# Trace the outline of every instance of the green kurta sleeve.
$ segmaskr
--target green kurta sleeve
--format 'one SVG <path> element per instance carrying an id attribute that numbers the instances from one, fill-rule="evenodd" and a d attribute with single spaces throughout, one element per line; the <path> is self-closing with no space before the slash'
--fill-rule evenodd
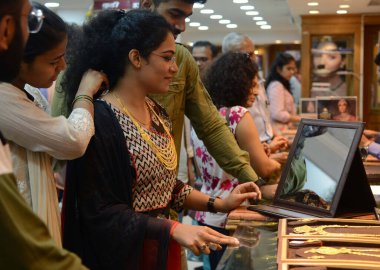
<path id="1" fill-rule="evenodd" d="M 256 181 L 258 177 L 250 165 L 248 153 L 240 149 L 235 138 L 227 126 L 225 120 L 221 118 L 208 93 L 201 81 L 197 65 L 189 51 L 182 45 L 177 44 L 176 53 L 177 63 L 179 70 L 172 82 L 168 93 L 159 95 L 152 95 L 153 98 L 165 108 L 173 124 L 173 132 L 176 146 L 177 154 L 179 154 L 184 116 L 186 114 L 195 130 L 199 139 L 203 140 L 208 150 L 218 163 L 225 171 L 238 178 L 240 182 Z"/>
<path id="2" fill-rule="evenodd" d="M 82 265 L 81 261 L 77 256 L 63 249 L 57 247 L 48 232 L 48 230 L 44 223 L 35 215 L 19 193 L 16 184 L 13 174 L 4 174 L 0 176 L 0 215 L 1 219 L 0 226 L 0 237 L 2 244 L 0 247 L 0 263 L 1 269 L 23 269 L 36 270 L 53 269 L 57 270 L 76 269 L 88 269 Z"/>

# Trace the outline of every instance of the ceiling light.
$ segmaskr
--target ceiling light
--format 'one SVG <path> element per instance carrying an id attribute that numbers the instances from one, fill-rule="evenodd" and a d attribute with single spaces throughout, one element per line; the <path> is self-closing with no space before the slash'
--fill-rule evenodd
<path id="1" fill-rule="evenodd" d="M 61 5 L 57 2 L 48 2 L 44 4 L 46 7 L 51 8 L 59 7 Z"/>
<path id="2" fill-rule="evenodd" d="M 339 8 L 344 9 L 350 8 L 350 5 L 343 4 L 345 5 L 339 5 Z"/>
<path id="3" fill-rule="evenodd" d="M 277 44 L 281 44 L 283 42 L 280 40 L 275 40 L 276 45 Z"/>
<path id="4" fill-rule="evenodd" d="M 349 12 L 346 10 L 337 10 L 336 13 L 339 14 L 346 14 Z"/>
<path id="5" fill-rule="evenodd" d="M 204 4 L 196 3 L 194 3 L 193 6 L 194 9 L 202 9 L 204 6 Z"/>
<path id="6" fill-rule="evenodd" d="M 230 20 L 222 19 L 224 20 L 219 20 L 219 23 L 222 24 L 228 24 L 232 22 Z"/>
<path id="7" fill-rule="evenodd" d="M 243 4 L 248 3 L 248 0 L 233 0 L 233 3 L 239 4 Z"/>
<path id="8" fill-rule="evenodd" d="M 319 10 L 311 10 L 310 9 L 309 14 L 319 14 Z"/>
<path id="9" fill-rule="evenodd" d="M 194 27 L 199 27 L 201 24 L 198 22 L 191 22 L 190 21 L 189 26 Z"/>
<path id="10" fill-rule="evenodd" d="M 308 4 L 306 5 L 311 6 L 317 6 L 320 4 L 317 2 L 308 2 Z"/>
<path id="11" fill-rule="evenodd" d="M 244 14 L 251 16 L 255 16 L 259 15 L 259 12 L 257 11 L 248 11 Z"/>
<path id="12" fill-rule="evenodd" d="M 186 18 L 185 21 L 186 22 L 190 22 L 190 18 Z"/>
<path id="13" fill-rule="evenodd" d="M 229 28 L 237 28 L 238 27 L 237 24 L 227 24 L 226 27 Z"/>
<path id="14" fill-rule="evenodd" d="M 271 29 L 271 26 L 269 25 L 261 25 L 260 28 L 265 30 L 270 29 Z"/>
<path id="15" fill-rule="evenodd" d="M 263 20 L 263 17 L 253 17 L 252 19 L 256 21 L 260 21 Z"/>
<path id="16" fill-rule="evenodd" d="M 254 6 L 250 5 L 243 5 L 245 6 L 240 6 L 240 9 L 243 10 L 253 10 L 254 8 Z"/>
<path id="17" fill-rule="evenodd" d="M 265 21 L 258 21 L 257 20 L 256 25 L 265 25 L 268 23 Z"/>
<path id="18" fill-rule="evenodd" d="M 218 15 L 214 14 L 210 16 L 210 19 L 221 19 L 224 17 L 222 15 Z"/>
<path id="19" fill-rule="evenodd" d="M 208 26 L 199 26 L 198 29 L 204 31 L 209 29 Z"/>
<path id="20" fill-rule="evenodd" d="M 213 14 L 214 12 L 214 10 L 210 9 L 204 9 L 200 10 L 200 13 L 205 14 Z"/>

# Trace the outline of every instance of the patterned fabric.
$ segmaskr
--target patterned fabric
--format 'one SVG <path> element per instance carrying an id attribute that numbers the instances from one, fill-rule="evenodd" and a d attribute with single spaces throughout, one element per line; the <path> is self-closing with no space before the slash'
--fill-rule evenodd
<path id="1" fill-rule="evenodd" d="M 238 179 L 225 172 L 217 163 L 214 158 L 210 155 L 202 141 L 199 140 L 194 130 L 191 130 L 191 137 L 195 150 L 195 160 L 201 172 L 201 176 L 203 183 L 201 191 L 206 194 L 220 197 L 221 198 L 226 198 L 239 183 Z M 225 226 L 227 214 L 213 213 L 198 211 L 195 217 L 196 220 L 205 224 L 221 228 Z M 230 107 L 229 118 L 229 128 L 235 136 L 236 128 L 241 119 L 248 111 L 246 108 L 239 106 Z M 228 108 L 224 107 L 219 110 L 220 114 L 224 119 Z"/>
<path id="2" fill-rule="evenodd" d="M 125 114 L 117 108 L 111 105 L 111 107 L 115 114 L 120 124 L 127 142 L 127 147 L 131 157 L 131 163 L 134 168 L 136 180 L 133 187 L 133 207 L 136 212 L 147 212 L 159 209 L 163 210 L 162 214 L 166 217 L 169 206 L 181 209 L 186 198 L 192 190 L 191 186 L 186 186 L 181 182 L 176 180 L 176 171 L 167 169 L 159 160 L 149 145 L 142 137 L 139 131 L 132 121 L 129 116 Z M 154 113 L 151 113 L 151 126 L 149 130 L 141 126 L 149 135 L 154 143 L 160 147 L 164 148 L 170 143 L 170 139 L 166 133 L 163 126 L 157 118 Z M 171 128 L 170 122 L 163 109 L 151 100 L 147 99 L 151 106 L 163 120 L 164 124 Z M 161 215 L 156 211 L 157 215 Z"/>

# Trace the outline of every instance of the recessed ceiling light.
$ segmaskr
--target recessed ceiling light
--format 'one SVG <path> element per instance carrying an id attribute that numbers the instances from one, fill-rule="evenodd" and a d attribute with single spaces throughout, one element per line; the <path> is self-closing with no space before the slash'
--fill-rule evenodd
<path id="1" fill-rule="evenodd" d="M 51 8 L 59 7 L 61 5 L 57 2 L 48 2 L 44 4 L 46 7 Z"/>
<path id="2" fill-rule="evenodd" d="M 186 18 L 185 21 L 186 22 L 190 22 L 190 18 Z"/>
<path id="3" fill-rule="evenodd" d="M 278 44 L 282 43 L 282 41 L 280 40 L 275 40 L 275 43 Z"/>
<path id="4" fill-rule="evenodd" d="M 198 29 L 202 31 L 208 30 L 209 29 L 208 26 L 199 26 Z"/>
<path id="5" fill-rule="evenodd" d="M 271 26 L 269 25 L 261 25 L 260 28 L 265 30 L 270 29 L 271 29 Z"/>
<path id="6" fill-rule="evenodd" d="M 198 22 L 191 22 L 190 21 L 189 26 L 194 27 L 199 27 L 201 24 Z"/>
<path id="7" fill-rule="evenodd" d="M 311 10 L 310 9 L 309 14 L 319 14 L 319 10 Z"/>
<path id="8" fill-rule="evenodd" d="M 268 23 L 265 21 L 258 21 L 257 20 L 256 25 L 265 25 Z"/>
<path id="9" fill-rule="evenodd" d="M 204 7 L 204 4 L 196 3 L 194 3 L 193 6 L 194 9 L 200 9 Z"/>
<path id="10" fill-rule="evenodd" d="M 317 2 L 308 2 L 308 4 L 306 5 L 311 6 L 317 6 L 320 4 Z"/>
<path id="11" fill-rule="evenodd" d="M 253 10 L 254 8 L 254 6 L 250 5 L 243 5 L 245 6 L 240 6 L 240 9 L 243 10 Z"/>
<path id="12" fill-rule="evenodd" d="M 204 9 L 200 10 L 200 13 L 205 14 L 213 14 L 214 12 L 214 10 L 210 9 Z"/>
<path id="13" fill-rule="evenodd" d="M 222 24 L 228 24 L 232 22 L 230 20 L 222 19 L 224 20 L 219 20 L 219 23 Z"/>
<path id="14" fill-rule="evenodd" d="M 346 14 L 349 12 L 346 10 L 337 10 L 336 13 L 339 14 Z"/>
<path id="15" fill-rule="evenodd" d="M 350 8 L 350 5 L 343 4 L 345 5 L 339 5 L 339 8 L 344 9 Z"/>
<path id="16" fill-rule="evenodd" d="M 221 19 L 224 17 L 222 15 L 218 15 L 214 14 L 210 16 L 210 19 Z"/>
<path id="17" fill-rule="evenodd" d="M 260 21 L 263 20 L 263 17 L 253 17 L 252 19 L 256 21 Z"/>
<path id="18" fill-rule="evenodd" d="M 248 3 L 248 0 L 233 0 L 233 3 L 242 4 Z"/>
<path id="19" fill-rule="evenodd" d="M 255 16 L 259 15 L 259 12 L 257 11 L 248 11 L 244 14 L 251 16 Z"/>
<path id="20" fill-rule="evenodd" d="M 238 27 L 237 24 L 227 24 L 226 27 L 229 28 L 237 28 Z"/>

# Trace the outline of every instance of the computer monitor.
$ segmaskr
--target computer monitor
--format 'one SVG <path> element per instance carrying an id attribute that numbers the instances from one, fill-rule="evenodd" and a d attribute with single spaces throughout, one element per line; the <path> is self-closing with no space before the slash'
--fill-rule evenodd
<path id="1" fill-rule="evenodd" d="M 302 119 L 299 126 L 289 153 L 289 158 L 284 169 L 274 198 L 273 205 L 290 209 L 316 216 L 333 217 L 345 213 L 351 213 L 372 212 L 375 202 L 369 187 L 363 165 L 357 148 L 365 125 L 361 122 L 343 122 L 324 120 Z"/>

